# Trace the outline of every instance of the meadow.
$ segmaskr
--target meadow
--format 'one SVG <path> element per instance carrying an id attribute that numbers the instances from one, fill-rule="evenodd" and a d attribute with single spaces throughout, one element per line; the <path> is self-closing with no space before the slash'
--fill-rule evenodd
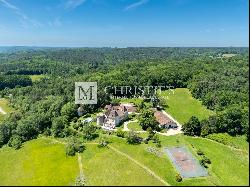
<path id="1" fill-rule="evenodd" d="M 0 149 L 0 166 L 1 170 L 0 181 L 0 185 L 73 185 L 76 177 L 78 175 L 79 171 L 78 165 L 76 157 L 67 157 L 65 153 L 65 145 L 52 142 L 54 141 L 43 139 L 37 139 L 25 143 L 21 149 L 15 150 L 11 148 L 6 147 Z"/>
<path id="2" fill-rule="evenodd" d="M 164 109 L 171 115 L 180 123 L 183 124 L 188 121 L 190 117 L 195 116 L 199 118 L 201 120 L 207 118 L 211 115 L 215 113 L 214 112 L 208 109 L 198 100 L 192 97 L 191 93 L 188 89 L 184 88 L 176 88 L 173 92 L 169 90 L 165 91 L 162 91 L 161 96 L 165 98 L 167 106 Z"/>
<path id="3" fill-rule="evenodd" d="M 207 139 L 188 137 L 183 135 L 171 136 L 160 136 L 162 143 L 162 148 L 156 148 L 161 153 L 163 147 L 181 146 L 185 146 L 197 157 L 196 151 L 200 148 L 212 162 L 208 169 L 209 173 L 208 177 L 185 179 L 179 183 L 175 181 L 176 171 L 167 156 L 163 153 L 161 156 L 153 154 L 146 150 L 150 147 L 155 147 L 154 143 L 135 145 L 128 145 L 124 139 L 111 135 L 109 137 L 110 143 L 108 148 L 99 148 L 97 144 L 91 143 L 86 143 L 86 150 L 80 154 L 82 158 L 82 167 L 87 185 L 165 185 L 161 180 L 165 181 L 168 185 L 248 185 L 249 173 L 248 158 L 248 152 L 237 150 L 225 145 Z M 25 143 L 20 150 L 16 151 L 10 148 L 6 147 L 0 149 L 0 167 L 2 172 L 0 176 L 0 185 L 72 185 L 79 173 L 79 166 L 77 160 L 77 156 L 69 157 L 65 155 L 65 145 L 57 141 L 53 138 L 40 138 Z M 153 172 L 156 177 L 149 173 Z"/>

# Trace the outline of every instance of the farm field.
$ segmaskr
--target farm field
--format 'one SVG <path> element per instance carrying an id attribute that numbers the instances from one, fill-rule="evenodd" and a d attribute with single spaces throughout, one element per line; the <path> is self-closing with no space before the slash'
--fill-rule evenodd
<path id="1" fill-rule="evenodd" d="M 111 142 L 108 148 L 100 148 L 95 144 L 90 143 L 86 144 L 86 150 L 80 154 L 82 158 L 82 167 L 87 185 L 164 185 L 159 178 L 171 185 L 247 185 L 249 177 L 248 152 L 239 151 L 213 141 L 205 139 L 188 137 L 183 135 L 173 136 L 160 136 L 162 143 L 162 147 L 185 146 L 197 157 L 196 150 L 200 148 L 212 162 L 208 170 L 210 176 L 201 178 L 185 179 L 179 183 L 175 181 L 175 177 L 176 171 L 168 158 L 165 154 L 156 155 L 148 151 L 147 148 L 154 147 L 153 143 L 136 145 L 128 145 L 125 139 L 110 135 L 109 138 Z M 77 156 L 69 157 L 65 156 L 65 145 L 59 143 L 52 139 L 40 138 L 25 143 L 23 147 L 17 151 L 6 147 L 0 149 L 0 166 L 3 172 L 0 176 L 0 185 L 72 185 L 76 177 L 79 173 L 79 166 L 77 160 Z M 148 169 L 160 178 L 150 175 Z M 162 149 L 156 149 L 161 153 Z M 141 165 L 146 167 L 142 169 Z M 137 163 L 132 160 L 133 158 Z"/>
<path id="2" fill-rule="evenodd" d="M 204 106 L 202 105 L 201 101 L 197 100 L 198 99 L 193 98 L 189 90 L 185 88 L 176 88 L 173 94 L 173 92 L 169 90 L 166 91 L 162 91 L 161 96 L 165 96 L 167 98 L 166 100 L 168 107 L 165 107 L 165 110 L 171 115 L 179 122 L 182 124 L 186 122 L 190 119 L 191 116 L 195 116 L 199 118 L 200 120 L 208 117 L 214 113 L 214 112 L 208 109 Z"/>

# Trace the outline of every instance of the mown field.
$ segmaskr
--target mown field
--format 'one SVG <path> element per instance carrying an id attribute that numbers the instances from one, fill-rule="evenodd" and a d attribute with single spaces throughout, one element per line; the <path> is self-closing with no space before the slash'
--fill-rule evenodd
<path id="1" fill-rule="evenodd" d="M 213 111 L 209 110 L 204 106 L 202 105 L 201 101 L 197 100 L 198 99 L 193 98 L 189 90 L 185 88 L 176 88 L 173 92 L 169 90 L 165 91 L 162 91 L 161 96 L 163 96 L 166 98 L 167 106 L 165 109 L 168 113 L 172 115 L 176 120 L 182 124 L 186 122 L 190 119 L 191 116 L 195 116 L 199 118 L 200 120 L 208 117 L 214 113 Z"/>
<path id="2" fill-rule="evenodd" d="M 169 160 L 166 156 L 160 158 L 146 151 L 146 147 L 153 145 L 148 145 L 144 144 L 140 145 L 128 145 L 122 140 L 114 140 L 113 146 L 125 152 L 142 163 L 146 165 L 151 169 L 157 173 L 162 178 L 172 185 L 247 185 L 249 177 L 249 169 L 248 152 L 236 150 L 226 146 L 210 140 L 199 138 L 194 138 L 181 135 L 176 136 L 160 136 L 162 143 L 162 147 L 183 146 L 187 146 L 192 153 L 197 157 L 196 150 L 201 149 L 205 154 L 212 162 L 211 166 L 209 168 L 209 176 L 207 177 L 192 179 L 187 179 L 180 183 L 175 182 L 175 176 L 176 172 Z M 248 144 L 246 141 L 245 143 L 247 146 Z"/>
<path id="3" fill-rule="evenodd" d="M 153 172 L 159 177 L 171 185 L 249 185 L 249 159 L 247 150 L 234 149 L 222 144 L 207 139 L 188 137 L 183 135 L 173 136 L 160 136 L 162 143 L 162 147 L 185 146 L 197 157 L 196 150 L 200 148 L 212 162 L 208 169 L 209 173 L 209 177 L 186 179 L 179 183 L 175 181 L 175 176 L 176 172 L 169 159 L 165 154 L 158 156 L 147 151 L 147 147 L 154 147 L 153 143 L 137 145 L 128 145 L 125 139 L 110 135 L 109 138 L 111 142 L 109 148 L 100 148 L 95 144 L 86 144 L 87 149 L 81 154 L 84 175 L 86 178 L 87 185 L 164 185 L 160 180 L 149 174 L 146 169 L 141 167 L 138 163 L 144 166 Z M 79 167 L 77 157 L 69 157 L 65 155 L 65 145 L 54 141 L 53 139 L 40 138 L 40 139 L 30 141 L 26 143 L 20 150 L 16 151 L 10 148 L 0 148 L 0 166 L 1 170 L 0 181 L 0 185 L 72 185 L 75 179 L 79 174 Z M 114 148 L 127 155 L 131 158 L 137 161 L 137 163 L 115 151 L 111 148 Z M 159 153 L 163 150 L 159 148 Z"/>
<path id="4" fill-rule="evenodd" d="M 78 165 L 76 157 L 66 157 L 65 152 L 65 146 L 61 144 L 55 143 L 54 144 L 51 140 L 40 139 L 34 140 L 24 143 L 23 147 L 19 150 L 14 150 L 11 148 L 0 148 L 0 166 L 1 170 L 0 181 L 0 185 L 74 185 L 75 177 L 78 175 L 79 171 Z"/>
<path id="5" fill-rule="evenodd" d="M 128 128 L 129 129 L 135 131 L 142 131 L 143 130 L 139 123 L 140 122 L 130 122 L 130 124 L 129 122 L 127 126 Z"/>

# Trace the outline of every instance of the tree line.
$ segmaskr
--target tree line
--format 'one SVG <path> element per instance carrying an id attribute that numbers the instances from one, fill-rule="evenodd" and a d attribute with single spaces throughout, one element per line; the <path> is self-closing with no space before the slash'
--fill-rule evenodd
<path id="1" fill-rule="evenodd" d="M 36 137 L 42 133 L 59 137 L 64 137 L 74 135 L 69 127 L 69 123 L 77 116 L 77 110 L 78 106 L 74 104 L 74 82 L 95 81 L 98 83 L 98 104 L 81 106 L 85 114 L 96 112 L 105 105 L 111 102 L 110 96 L 103 91 L 106 86 L 145 86 L 149 85 L 158 86 L 170 85 L 176 87 L 180 87 L 189 88 L 194 97 L 201 100 L 204 105 L 213 110 L 216 111 L 216 115 L 209 118 L 201 122 L 192 119 L 190 124 L 200 124 L 196 125 L 186 126 L 186 134 L 191 135 L 206 135 L 212 133 L 223 132 L 227 132 L 232 135 L 241 134 L 246 134 L 249 128 L 248 117 L 249 90 L 248 83 L 248 48 L 164 48 L 130 48 L 122 49 L 102 48 L 92 49 L 85 48 L 81 49 L 54 49 L 50 51 L 45 49 L 14 54 L 7 60 L 0 62 L 0 78 L 2 86 L 0 89 L 1 95 L 6 96 L 12 94 L 10 101 L 11 106 L 15 109 L 0 125 L 0 145 L 9 144 L 10 146 L 19 147 L 21 143 Z M 28 73 L 46 74 L 46 78 L 40 80 L 32 84 L 31 79 L 24 75 Z M 207 55 L 216 55 L 222 53 L 229 53 L 234 52 L 239 55 L 231 58 L 211 58 Z"/>

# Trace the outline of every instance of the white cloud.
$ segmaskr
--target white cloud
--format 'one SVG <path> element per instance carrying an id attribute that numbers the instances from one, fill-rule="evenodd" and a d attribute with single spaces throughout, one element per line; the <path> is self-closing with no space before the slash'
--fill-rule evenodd
<path id="1" fill-rule="evenodd" d="M 9 9 L 15 14 L 17 15 L 20 21 L 21 25 L 25 28 L 27 28 L 31 26 L 36 27 L 41 27 L 42 25 L 42 24 L 35 20 L 30 18 L 17 7 L 14 5 L 10 3 L 6 0 L 0 0 L 0 4 L 1 4 L 5 7 Z"/>
<path id="2" fill-rule="evenodd" d="M 134 9 L 145 4 L 149 2 L 149 0 L 140 0 L 136 2 L 129 5 L 124 8 L 124 11 L 128 11 L 129 10 Z"/>
<path id="3" fill-rule="evenodd" d="M 19 10 L 20 9 L 15 6 L 9 3 L 8 1 L 4 0 L 0 0 L 0 1 L 2 4 L 4 6 L 10 9 L 14 10 L 19 11 Z"/>
<path id="4" fill-rule="evenodd" d="M 85 0 L 67 0 L 66 4 L 65 5 L 65 9 L 74 9 L 81 5 L 85 2 L 87 1 Z"/>

